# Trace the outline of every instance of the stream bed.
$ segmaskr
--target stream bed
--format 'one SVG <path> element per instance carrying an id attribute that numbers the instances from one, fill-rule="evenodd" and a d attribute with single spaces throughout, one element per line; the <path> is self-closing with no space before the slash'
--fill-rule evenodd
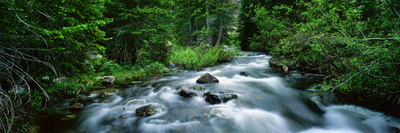
<path id="1" fill-rule="evenodd" d="M 202 132 L 213 133 L 219 132 L 240 133 L 289 133 L 294 132 L 307 133 L 336 132 L 340 133 L 389 132 L 399 131 L 400 125 L 400 120 L 389 117 L 379 112 L 375 112 L 364 108 L 351 105 L 344 105 L 332 104 L 326 105 L 318 103 L 318 100 L 307 98 L 306 89 L 313 88 L 314 83 L 319 83 L 318 79 L 302 76 L 299 72 L 293 71 L 291 77 L 286 76 L 281 73 L 277 73 L 269 66 L 268 61 L 271 57 L 263 54 L 249 52 L 243 57 L 231 62 L 197 71 L 183 71 L 178 73 L 166 75 L 155 81 L 133 84 L 126 88 L 121 88 L 117 95 L 108 96 L 100 102 L 87 105 L 73 122 L 63 123 L 73 125 L 59 132 L 104 133 L 123 133 L 146 132 L 185 133 Z M 207 73 L 214 75 L 220 83 L 202 84 L 196 83 L 197 78 Z M 151 107 L 150 114 L 138 114 L 137 109 L 146 106 Z M 208 94 L 214 94 L 219 97 L 220 101 L 214 102 L 206 101 Z M 189 96 L 181 94 L 182 89 L 190 90 Z M 231 97 L 225 100 L 220 97 L 226 96 Z"/>

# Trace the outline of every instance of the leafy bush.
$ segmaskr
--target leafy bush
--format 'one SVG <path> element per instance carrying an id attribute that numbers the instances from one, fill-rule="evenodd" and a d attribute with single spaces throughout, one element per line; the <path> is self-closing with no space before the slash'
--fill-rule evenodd
<path id="1" fill-rule="evenodd" d="M 201 45 L 198 47 L 176 47 L 174 48 L 174 52 L 170 55 L 169 60 L 170 62 L 174 63 L 178 66 L 188 69 L 197 69 L 205 67 L 217 65 L 218 63 L 222 63 L 227 62 L 233 59 L 234 59 L 238 52 L 237 50 L 233 51 L 225 50 L 224 47 L 220 46 L 211 47 L 208 45 Z"/>

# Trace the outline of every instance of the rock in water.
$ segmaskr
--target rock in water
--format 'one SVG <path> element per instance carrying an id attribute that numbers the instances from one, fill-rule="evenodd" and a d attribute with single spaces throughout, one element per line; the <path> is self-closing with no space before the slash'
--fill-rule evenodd
<path id="1" fill-rule="evenodd" d="M 151 116 L 151 115 L 155 114 L 155 110 L 154 109 L 151 105 L 150 103 L 149 105 L 143 106 L 136 109 L 136 115 L 139 117 Z"/>
<path id="2" fill-rule="evenodd" d="M 239 74 L 243 76 L 246 76 L 247 77 L 251 75 L 247 72 L 240 72 Z"/>
<path id="3" fill-rule="evenodd" d="M 196 83 L 202 84 L 213 83 L 219 83 L 219 80 L 215 77 L 208 73 L 205 74 L 201 76 L 201 77 L 197 79 Z"/>
<path id="4" fill-rule="evenodd" d="M 283 65 L 285 66 L 282 66 L 282 70 L 283 70 L 285 75 L 289 75 L 289 67 L 287 65 Z"/>
<path id="5" fill-rule="evenodd" d="M 160 113 L 166 110 L 167 110 L 166 106 L 162 104 L 152 103 L 154 104 L 150 104 L 142 106 L 136 109 L 136 116 L 140 117 L 144 117 L 153 115 L 157 113 Z"/>
<path id="6" fill-rule="evenodd" d="M 212 94 L 210 92 L 206 93 L 202 96 L 205 97 L 205 101 L 206 101 L 211 104 L 218 104 L 222 102 L 218 95 L 214 94 Z"/>
<path id="7" fill-rule="evenodd" d="M 191 97 L 198 96 L 196 92 L 193 91 L 188 89 L 181 89 L 181 92 L 180 90 L 179 95 L 185 98 L 190 98 Z"/>
<path id="8" fill-rule="evenodd" d="M 212 92 L 208 92 L 204 94 L 203 97 L 205 97 L 205 101 L 206 101 L 211 104 L 218 104 L 224 102 L 226 102 L 233 99 L 237 99 L 238 97 L 237 95 L 229 92 L 221 92 L 216 94 L 210 93 Z"/>
<path id="9" fill-rule="evenodd" d="M 83 107 L 84 106 L 80 103 L 75 103 L 69 107 L 71 108 L 69 109 L 77 110 L 81 110 Z"/>
<path id="10" fill-rule="evenodd" d="M 83 103 L 81 104 L 87 105 L 93 102 L 93 98 L 89 97 L 85 95 L 80 94 L 78 95 L 74 98 L 73 103 Z"/>

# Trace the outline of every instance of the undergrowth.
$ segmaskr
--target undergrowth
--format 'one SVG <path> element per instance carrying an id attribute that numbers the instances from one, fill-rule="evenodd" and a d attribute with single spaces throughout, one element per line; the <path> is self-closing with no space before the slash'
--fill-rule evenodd
<path id="1" fill-rule="evenodd" d="M 168 60 L 176 65 L 185 69 L 198 69 L 206 67 L 213 66 L 217 65 L 218 63 L 222 63 L 230 61 L 234 59 L 238 54 L 238 50 L 227 50 L 222 46 L 216 46 L 212 47 L 208 45 L 201 45 L 197 47 L 185 47 L 175 46 L 173 51 Z"/>

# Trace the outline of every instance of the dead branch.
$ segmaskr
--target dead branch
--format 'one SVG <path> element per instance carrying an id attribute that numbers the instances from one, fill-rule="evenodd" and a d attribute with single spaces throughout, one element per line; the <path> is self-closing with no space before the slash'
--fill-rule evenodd
<path id="1" fill-rule="evenodd" d="M 363 41 L 376 41 L 374 40 L 379 41 L 391 40 L 400 41 L 398 39 L 394 38 L 368 38 L 364 39 L 358 40 L 362 42 Z"/>

